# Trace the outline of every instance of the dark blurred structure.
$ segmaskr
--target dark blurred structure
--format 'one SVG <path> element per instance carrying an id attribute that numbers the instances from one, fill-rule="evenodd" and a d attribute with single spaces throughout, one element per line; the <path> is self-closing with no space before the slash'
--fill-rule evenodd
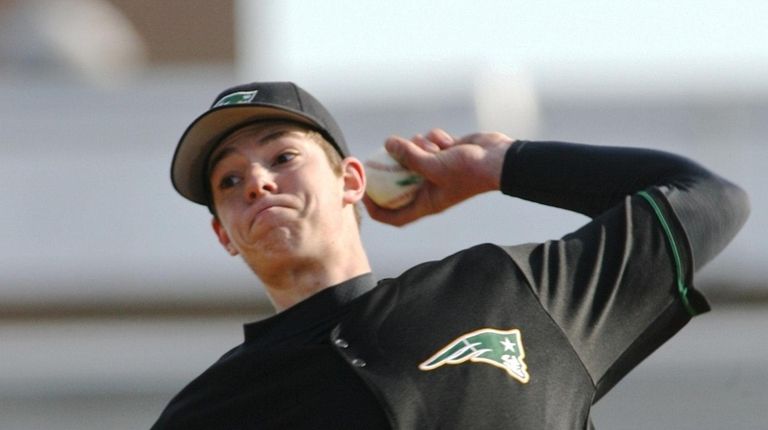
<path id="1" fill-rule="evenodd" d="M 234 65 L 234 0 L 216 2 L 171 0 L 162 2 L 117 0 L 0 0 L 0 76 L 21 76 L 60 80 L 73 80 L 104 87 L 112 87 L 136 79 L 149 67 L 163 67 L 204 64 Z"/>
<path id="2" fill-rule="evenodd" d="M 232 63 L 235 57 L 234 0 L 218 0 L 214 1 L 202 0 L 108 0 L 124 13 L 144 39 L 148 50 L 148 59 L 151 64 L 184 63 Z"/>

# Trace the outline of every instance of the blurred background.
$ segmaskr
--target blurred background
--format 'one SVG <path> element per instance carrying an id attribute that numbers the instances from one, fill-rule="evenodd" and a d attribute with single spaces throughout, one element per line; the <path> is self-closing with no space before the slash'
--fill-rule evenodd
<path id="1" fill-rule="evenodd" d="M 389 1 L 197 0 L 0 0 L 0 188 L 0 429 L 148 429 L 175 392 L 242 339 L 242 324 L 269 316 L 271 309 L 256 279 L 240 261 L 227 256 L 210 232 L 208 212 L 176 195 L 169 182 L 169 164 L 178 138 L 192 119 L 204 111 L 223 88 L 254 80 L 294 80 L 323 101 L 337 117 L 353 150 L 363 158 L 393 133 L 407 136 L 439 126 L 458 136 L 479 130 L 498 130 L 518 138 L 651 147 L 688 155 L 746 188 L 752 198 L 752 216 L 742 232 L 719 258 L 702 270 L 696 284 L 710 297 L 714 311 L 698 319 L 634 371 L 595 407 L 594 420 L 603 429 L 764 429 L 768 419 L 768 287 L 768 223 L 765 219 L 768 151 L 764 142 L 768 132 L 768 2 L 714 0 L 579 2 L 478 1 L 441 6 L 430 0 Z M 490 194 L 399 230 L 363 220 L 363 233 L 377 276 L 392 276 L 415 263 L 441 257 L 472 244 L 487 241 L 508 244 L 556 238 L 587 221 L 583 216 Z"/>

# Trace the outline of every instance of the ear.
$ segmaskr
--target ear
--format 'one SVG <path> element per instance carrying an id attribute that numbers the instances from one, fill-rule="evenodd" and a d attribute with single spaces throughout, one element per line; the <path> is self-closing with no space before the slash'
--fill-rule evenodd
<path id="1" fill-rule="evenodd" d="M 239 253 L 232 243 L 225 228 L 222 225 L 218 217 L 213 217 L 211 224 L 214 231 L 220 243 L 231 256 L 235 256 L 239 254 Z"/>
<path id="2" fill-rule="evenodd" d="M 365 171 L 362 163 L 356 157 L 347 157 L 342 162 L 342 173 L 344 184 L 344 195 L 343 200 L 345 204 L 354 204 L 360 201 L 363 197 L 365 193 L 366 183 Z"/>

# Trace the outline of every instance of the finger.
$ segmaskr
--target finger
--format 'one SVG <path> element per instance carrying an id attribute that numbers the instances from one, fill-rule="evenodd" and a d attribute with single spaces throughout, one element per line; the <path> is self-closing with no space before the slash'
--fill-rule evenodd
<path id="1" fill-rule="evenodd" d="M 419 173 L 423 173 L 429 170 L 430 162 L 434 162 L 434 153 L 428 152 L 412 141 L 396 136 L 391 136 L 385 143 L 386 150 L 400 163 L 408 169 Z"/>
<path id="2" fill-rule="evenodd" d="M 455 139 L 443 129 L 436 128 L 429 131 L 426 138 L 442 149 L 445 149 L 451 146 L 455 143 Z"/>
<path id="3" fill-rule="evenodd" d="M 456 143 L 461 144 L 469 144 L 478 143 L 484 134 L 480 133 L 473 133 L 462 137 L 456 141 Z"/>
<path id="4" fill-rule="evenodd" d="M 420 147 L 427 152 L 435 153 L 441 150 L 441 149 L 436 143 L 432 141 L 420 134 L 417 134 L 411 139 L 413 143 Z"/>

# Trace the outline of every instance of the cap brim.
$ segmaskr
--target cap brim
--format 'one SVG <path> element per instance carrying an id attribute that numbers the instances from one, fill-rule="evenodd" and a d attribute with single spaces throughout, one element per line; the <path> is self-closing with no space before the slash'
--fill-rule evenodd
<path id="1" fill-rule="evenodd" d="M 284 108 L 267 105 L 228 105 L 210 110 L 193 121 L 183 134 L 178 144 L 173 158 L 171 170 L 171 180 L 176 190 L 184 197 L 194 202 L 205 205 L 209 204 L 209 197 L 205 185 L 206 163 L 211 152 L 225 134 L 237 127 L 252 122 L 263 120 L 278 120 L 282 119 L 302 123 L 314 127 L 323 127 L 304 114 L 292 111 Z"/>

